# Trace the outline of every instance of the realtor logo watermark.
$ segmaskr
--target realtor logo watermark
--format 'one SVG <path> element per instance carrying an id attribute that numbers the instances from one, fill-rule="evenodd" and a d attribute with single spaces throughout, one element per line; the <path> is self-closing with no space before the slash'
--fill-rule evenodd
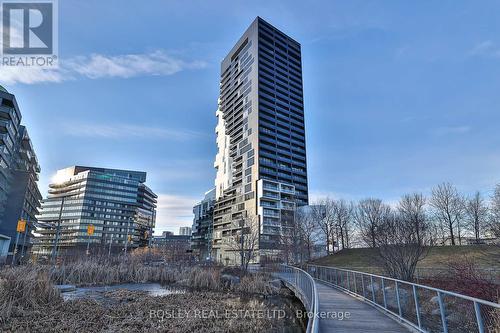
<path id="1" fill-rule="evenodd" d="M 1 60 L 0 65 L 5 66 L 46 67 L 52 68 L 57 66 L 58 52 L 58 38 L 57 0 L 34 0 L 30 1 L 22 0 L 5 0 L 1 2 L 1 36 L 2 40 L 0 52 Z"/>

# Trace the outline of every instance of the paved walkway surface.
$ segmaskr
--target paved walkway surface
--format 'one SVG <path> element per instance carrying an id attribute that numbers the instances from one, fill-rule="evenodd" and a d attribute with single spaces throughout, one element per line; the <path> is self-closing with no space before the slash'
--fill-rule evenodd
<path id="1" fill-rule="evenodd" d="M 395 320 L 368 304 L 345 293 L 316 280 L 316 284 L 319 297 L 319 307 L 320 313 L 327 314 L 326 317 L 320 319 L 319 331 L 322 333 L 333 332 L 340 332 L 345 333 L 354 332 L 358 333 L 369 332 L 385 333 L 406 332 L 411 332 L 406 327 L 401 325 Z M 349 313 L 348 317 L 344 314 Z M 339 319 L 343 316 L 342 320 Z"/>

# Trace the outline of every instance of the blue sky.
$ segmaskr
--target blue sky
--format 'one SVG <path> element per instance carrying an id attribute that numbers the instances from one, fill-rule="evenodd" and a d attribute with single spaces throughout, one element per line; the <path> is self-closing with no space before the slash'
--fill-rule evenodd
<path id="1" fill-rule="evenodd" d="M 326 195 L 357 199 L 371 195 L 393 202 L 403 193 L 417 191 L 428 193 L 433 185 L 450 180 L 466 193 L 479 189 L 488 194 L 500 178 L 500 27 L 498 1 L 404 1 L 93 1 L 59 0 L 59 44 L 60 70 L 49 72 L 0 68 L 0 82 L 16 96 L 42 166 L 40 186 L 44 196 L 51 177 L 57 169 L 76 164 L 143 170 L 148 172 L 148 184 L 160 197 L 157 231 L 191 224 L 191 207 L 214 183 L 213 159 L 216 151 L 214 132 L 220 62 L 254 18 L 259 15 L 302 43 L 310 191 L 312 198 Z"/>

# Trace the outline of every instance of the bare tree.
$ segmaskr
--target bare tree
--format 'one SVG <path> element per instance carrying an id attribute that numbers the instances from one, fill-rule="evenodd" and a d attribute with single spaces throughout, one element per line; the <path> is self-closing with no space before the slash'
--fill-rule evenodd
<path id="1" fill-rule="evenodd" d="M 282 253 L 282 257 L 287 265 L 291 261 L 298 262 L 300 253 L 303 252 L 302 236 L 302 232 L 301 228 L 299 224 L 299 220 L 293 215 L 296 215 L 295 211 L 286 219 L 281 221 L 281 227 L 279 237 L 280 248 Z"/>
<path id="2" fill-rule="evenodd" d="M 335 221 L 333 209 L 333 200 L 328 198 L 318 200 L 315 204 L 311 206 L 311 211 L 312 217 L 325 237 L 328 256 L 331 252 L 330 247 L 331 244 L 334 250 L 335 242 Z"/>
<path id="3" fill-rule="evenodd" d="M 462 225 L 461 225 L 465 210 L 464 200 L 453 185 L 449 183 L 442 183 L 433 189 L 430 204 L 434 210 L 434 216 L 442 228 L 446 227 L 448 229 L 449 237 L 452 245 L 456 245 L 455 230 L 457 231 L 459 245 L 461 242 L 461 231 Z"/>
<path id="4" fill-rule="evenodd" d="M 351 229 L 351 225 L 354 213 L 354 205 L 348 203 L 344 200 L 336 200 L 332 202 L 333 206 L 332 206 L 334 217 L 335 224 L 339 232 L 339 239 L 341 243 L 342 249 L 349 248 L 350 235 Z"/>
<path id="5" fill-rule="evenodd" d="M 373 248 L 377 247 L 377 236 L 381 231 L 382 224 L 385 218 L 390 212 L 391 210 L 389 206 L 382 203 L 381 199 L 375 199 L 371 198 L 360 201 L 357 206 L 355 217 L 359 230 L 361 238 L 366 245 Z"/>
<path id="6" fill-rule="evenodd" d="M 490 209 L 491 213 L 489 227 L 490 230 L 493 235 L 500 238 L 500 184 L 498 184 L 495 188 L 494 193 L 491 199 L 491 205 Z"/>
<path id="7" fill-rule="evenodd" d="M 424 244 L 424 235 L 428 230 L 428 226 L 426 213 L 425 209 L 426 199 L 421 193 L 405 194 L 400 200 L 397 207 L 398 212 L 405 221 L 410 224 L 411 229 L 409 231 L 413 233 L 416 237 L 418 244 Z"/>
<path id="8" fill-rule="evenodd" d="M 477 244 L 479 243 L 480 237 L 482 233 L 488 217 L 488 206 L 478 190 L 471 198 L 467 199 L 465 209 L 466 216 L 469 229 L 474 232 L 474 236 Z"/>
<path id="9" fill-rule="evenodd" d="M 426 249 L 417 238 L 412 219 L 407 220 L 408 217 L 396 212 L 391 212 L 383 216 L 381 225 L 379 227 L 380 232 L 376 233 L 377 251 L 378 256 L 375 259 L 379 261 L 386 272 L 391 277 L 407 281 L 413 281 L 415 270 L 418 263 L 425 257 Z"/>
<path id="10" fill-rule="evenodd" d="M 248 271 L 249 263 L 256 258 L 258 250 L 259 234 L 258 227 L 255 222 L 257 220 L 253 217 L 240 217 L 239 219 L 233 220 L 233 228 L 236 230 L 233 235 L 228 241 L 228 248 L 239 255 L 241 269 L 246 272 Z"/>
<path id="11" fill-rule="evenodd" d="M 312 257 L 313 250 L 319 239 L 319 231 L 318 226 L 310 210 L 306 211 L 302 209 L 296 210 L 296 218 L 298 229 L 299 227 L 301 245 L 297 247 L 300 250 L 299 259 L 301 263 L 305 260 L 310 260 Z"/>

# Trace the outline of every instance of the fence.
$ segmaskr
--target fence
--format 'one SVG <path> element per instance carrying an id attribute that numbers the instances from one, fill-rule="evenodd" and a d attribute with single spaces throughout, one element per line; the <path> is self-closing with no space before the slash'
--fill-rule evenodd
<path id="1" fill-rule="evenodd" d="M 328 283 L 344 291 L 361 298 L 375 306 L 383 309 L 414 328 L 422 332 L 481 332 L 498 332 L 500 321 L 500 304 L 495 303 L 431 287 L 408 282 L 378 275 L 331 267 L 311 265 L 306 265 L 306 271 L 315 278 Z"/>
<path id="2" fill-rule="evenodd" d="M 295 293 L 303 303 L 308 313 L 308 319 L 309 317 L 306 333 L 317 333 L 319 330 L 319 315 L 318 317 L 319 306 L 318 295 L 314 279 L 306 272 L 302 269 L 286 265 L 280 265 L 278 269 L 274 274 L 286 283 Z"/>
<path id="3" fill-rule="evenodd" d="M 441 277 L 450 274 L 450 270 L 446 268 L 428 267 L 417 267 L 415 270 L 415 280 L 418 281 L 424 279 L 432 279 Z M 500 284 L 500 269 L 492 268 L 487 268 L 481 267 L 475 269 L 480 275 L 482 277 L 487 280 L 493 281 Z M 383 275 L 384 271 L 382 267 L 374 266 L 364 266 L 362 267 L 350 266 L 348 267 L 339 267 L 339 269 L 348 269 L 354 271 L 364 272 L 379 275 Z"/>

